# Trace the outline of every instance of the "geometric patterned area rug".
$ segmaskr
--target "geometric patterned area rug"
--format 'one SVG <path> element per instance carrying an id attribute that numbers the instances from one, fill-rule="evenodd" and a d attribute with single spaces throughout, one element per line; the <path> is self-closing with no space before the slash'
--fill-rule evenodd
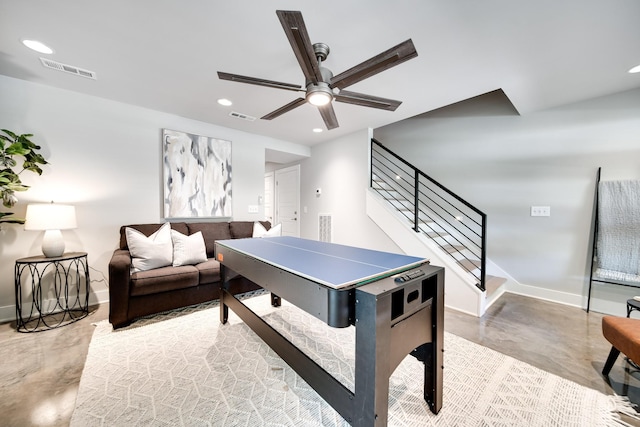
<path id="1" fill-rule="evenodd" d="M 114 331 L 107 321 L 98 322 L 90 345 L 71 422 L 72 427 L 103 426 L 349 426 L 338 414 L 230 310 L 228 323 L 220 326 L 218 303 L 213 302 L 159 314 L 138 320 L 128 327 Z M 605 395 L 449 333 L 445 333 L 443 408 L 437 416 L 430 411 L 422 396 L 422 364 L 412 356 L 407 356 L 390 378 L 388 426 L 506 426 L 547 427 L 627 425 L 619 419 L 618 412 L 635 413 L 621 397 Z M 354 328 L 333 328 L 284 301 L 279 309 L 271 307 L 269 296 L 263 294 L 244 300 L 248 306 L 351 390 L 354 382 Z"/>

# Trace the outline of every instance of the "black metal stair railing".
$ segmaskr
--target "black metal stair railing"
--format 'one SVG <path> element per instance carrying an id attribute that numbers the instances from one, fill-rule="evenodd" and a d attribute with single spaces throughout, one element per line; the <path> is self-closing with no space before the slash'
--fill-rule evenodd
<path id="1" fill-rule="evenodd" d="M 371 167 L 370 186 L 409 221 L 414 231 L 422 234 L 433 241 L 459 265 L 476 279 L 476 286 L 482 290 L 486 291 L 486 215 L 478 209 L 391 151 L 376 140 L 371 139 Z"/>

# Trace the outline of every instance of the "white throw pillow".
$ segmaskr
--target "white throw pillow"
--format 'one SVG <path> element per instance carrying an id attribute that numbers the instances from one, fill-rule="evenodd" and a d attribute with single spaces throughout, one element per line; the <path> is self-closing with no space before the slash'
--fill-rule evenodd
<path id="1" fill-rule="evenodd" d="M 173 247 L 170 232 L 171 228 L 169 223 L 165 223 L 154 233 L 148 237 L 139 231 L 129 227 L 125 228 L 125 233 L 129 249 L 132 259 L 132 268 L 133 272 L 138 272 L 171 265 L 173 257 Z"/>
<path id="2" fill-rule="evenodd" d="M 206 249 L 204 240 L 201 230 L 191 235 L 187 236 L 175 230 L 171 230 L 171 238 L 173 242 L 173 266 L 191 265 L 207 261 Z"/>
<path id="3" fill-rule="evenodd" d="M 278 224 L 267 230 L 265 228 L 260 222 L 254 222 L 253 233 L 252 237 L 256 238 L 281 236 L 281 224 Z"/>

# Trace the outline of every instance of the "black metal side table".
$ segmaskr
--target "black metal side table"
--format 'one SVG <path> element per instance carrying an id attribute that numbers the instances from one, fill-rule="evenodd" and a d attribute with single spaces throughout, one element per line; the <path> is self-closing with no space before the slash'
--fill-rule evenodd
<path id="1" fill-rule="evenodd" d="M 37 332 L 60 327 L 79 320 L 87 316 L 90 284 L 89 270 L 86 252 L 70 252 L 58 257 L 33 256 L 16 260 L 15 267 L 16 327 L 19 332 Z"/>
<path id="2" fill-rule="evenodd" d="M 634 310 L 639 310 L 640 312 L 640 301 L 637 300 L 633 298 L 627 300 L 627 317 L 630 317 L 631 312 Z"/>

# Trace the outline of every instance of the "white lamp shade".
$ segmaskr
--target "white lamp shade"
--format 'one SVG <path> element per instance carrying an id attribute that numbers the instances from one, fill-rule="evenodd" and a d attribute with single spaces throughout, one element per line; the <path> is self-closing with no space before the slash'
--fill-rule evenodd
<path id="1" fill-rule="evenodd" d="M 45 234 L 42 243 L 42 248 L 43 254 L 47 257 L 58 257 L 63 255 L 65 246 L 60 230 L 77 228 L 76 220 L 75 207 L 70 205 L 50 204 L 29 204 L 27 207 L 25 225 L 25 230 L 45 230 Z"/>
<path id="2" fill-rule="evenodd" d="M 73 205 L 66 205 L 50 203 L 48 204 L 29 204 L 27 207 L 25 225 L 25 230 L 57 230 L 72 229 L 77 227 L 75 209 Z"/>

